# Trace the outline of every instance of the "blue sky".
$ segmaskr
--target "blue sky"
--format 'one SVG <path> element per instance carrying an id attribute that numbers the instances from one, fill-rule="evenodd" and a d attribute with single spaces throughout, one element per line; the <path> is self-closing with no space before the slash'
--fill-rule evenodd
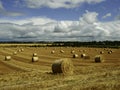
<path id="1" fill-rule="evenodd" d="M 115 16 L 120 14 L 120 0 L 105 0 L 99 3 L 95 4 L 94 3 L 92 4 L 85 3 L 85 2 L 80 5 L 73 8 L 65 8 L 61 7 L 57 8 L 50 8 L 47 6 L 32 8 L 28 8 L 30 7 L 24 6 L 26 5 L 25 0 L 1 0 L 2 3 L 5 10 L 6 9 L 7 11 L 23 13 L 25 15 L 21 16 L 17 16 L 18 19 L 24 18 L 27 17 L 25 18 L 39 16 L 45 17 L 43 16 L 57 20 L 78 20 L 80 16 L 84 13 L 85 13 L 86 10 L 93 12 L 94 10 L 94 12 L 98 12 L 99 14 L 99 18 L 101 21 L 101 17 L 108 13 L 111 13 L 111 16 L 105 19 L 106 21 L 109 20 L 114 20 Z M 0 18 L 5 17 L 16 18 L 14 17 L 13 17 L 2 15 Z M 39 1 L 41 0 L 37 0 Z"/>
<path id="2" fill-rule="evenodd" d="M 31 40 L 40 41 L 50 41 L 48 40 L 55 41 L 68 41 L 72 40 L 79 41 L 91 41 L 116 40 L 120 40 L 120 0 L 0 0 L 0 41 L 6 40 L 7 41 L 11 40 L 14 41 L 23 41 L 21 40 L 27 41 Z M 113 32 L 117 32 L 118 33 L 113 33 Z M 91 38 L 88 37 L 91 36 Z"/>

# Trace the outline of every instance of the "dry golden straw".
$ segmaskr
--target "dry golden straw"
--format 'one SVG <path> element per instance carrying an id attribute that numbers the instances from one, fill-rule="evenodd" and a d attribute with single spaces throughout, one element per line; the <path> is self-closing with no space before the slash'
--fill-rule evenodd
<path id="1" fill-rule="evenodd" d="M 63 58 L 59 60 L 56 60 L 52 65 L 52 70 L 54 74 L 59 73 L 63 73 L 65 75 L 72 75 L 73 73 L 73 64 L 71 60 L 67 58 Z"/>
<path id="2" fill-rule="evenodd" d="M 82 58 L 86 59 L 90 59 L 90 56 L 87 55 Z"/>

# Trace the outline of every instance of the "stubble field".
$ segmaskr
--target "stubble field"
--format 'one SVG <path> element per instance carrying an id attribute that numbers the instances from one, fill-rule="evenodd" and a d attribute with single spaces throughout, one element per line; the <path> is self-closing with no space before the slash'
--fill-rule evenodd
<path id="1" fill-rule="evenodd" d="M 0 50 L 0 90 L 119 90 L 120 86 L 120 49 L 102 48 L 95 48 L 75 47 L 20 47 L 12 48 L 14 47 L 5 48 L 1 47 Z M 74 67 L 74 73 L 73 75 L 53 74 L 51 69 L 52 63 L 56 60 L 60 59 L 63 58 L 69 58 L 72 60 Z M 95 56 L 100 54 L 100 50 L 104 52 L 105 53 L 101 54 L 104 58 L 105 61 L 102 63 L 96 63 L 94 62 L 94 58 Z M 36 62 L 32 62 L 32 57 L 33 53 L 37 53 L 38 58 L 40 59 Z M 83 53 L 90 56 L 90 59 L 84 59 L 80 57 Z M 76 51 L 74 53 L 79 55 L 80 56 L 77 58 L 73 58 L 73 53 L 71 53 L 72 50 Z M 6 55 L 11 56 L 11 60 L 7 61 L 5 60 L 5 56 L 8 56 Z M 53 49 L 55 52 L 54 54 L 50 54 Z M 107 53 L 111 50 L 113 50 L 112 51 L 111 55 Z M 61 53 L 60 50 L 64 50 L 64 53 Z M 17 54 L 15 55 L 13 54 L 16 50 Z M 18 51 L 22 49 L 25 49 L 22 51 Z"/>

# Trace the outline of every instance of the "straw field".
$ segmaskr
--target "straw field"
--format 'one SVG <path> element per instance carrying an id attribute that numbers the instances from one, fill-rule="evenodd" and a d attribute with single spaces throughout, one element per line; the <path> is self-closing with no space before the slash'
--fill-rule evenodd
<path id="1" fill-rule="evenodd" d="M 120 49 L 102 48 L 95 48 L 75 47 L 21 47 L 13 47 L 5 48 L 1 47 L 0 50 L 0 90 L 119 90 L 120 84 Z M 72 68 L 73 72 L 73 74 L 69 74 L 65 75 L 62 73 L 53 74 L 52 67 L 53 63 L 57 60 L 61 60 L 62 58 L 66 58 L 71 60 L 74 67 Z M 104 62 L 100 63 L 95 63 L 95 56 L 98 55 L 102 55 L 104 58 Z M 37 57 L 39 57 L 38 61 L 36 62 L 30 62 L 32 61 L 33 53 L 37 53 Z M 84 53 L 89 56 L 91 57 L 87 59 L 81 58 L 81 54 L 82 54 Z M 70 52 L 73 51 L 79 56 L 77 58 L 73 58 L 74 53 Z M 11 60 L 5 60 L 5 56 L 11 56 Z M 114 51 L 110 54 L 108 54 L 108 50 L 109 52 L 110 50 Z M 63 49 L 64 53 L 59 52 Z M 54 51 L 54 54 L 51 53 L 51 51 Z M 105 52 L 101 54 L 100 53 L 101 51 Z M 20 51 L 18 50 L 24 50 L 22 51 L 18 52 Z M 13 54 L 15 52 L 18 54 Z"/>

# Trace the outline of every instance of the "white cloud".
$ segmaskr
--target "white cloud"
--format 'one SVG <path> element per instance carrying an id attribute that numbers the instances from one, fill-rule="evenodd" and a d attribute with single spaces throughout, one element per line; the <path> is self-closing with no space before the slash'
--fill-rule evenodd
<path id="1" fill-rule="evenodd" d="M 43 7 L 56 8 L 74 8 L 79 6 L 84 3 L 92 4 L 99 3 L 104 1 L 106 0 L 23 0 L 25 3 L 27 7 L 32 8 L 39 8 Z"/>
<path id="2" fill-rule="evenodd" d="M 8 16 L 14 16 L 12 17 L 17 16 L 23 16 L 24 14 L 25 13 L 11 11 L 6 11 L 6 10 L 2 12 L 3 15 Z"/>
<path id="3" fill-rule="evenodd" d="M 1 18 L 0 23 L 9 23 L 7 22 L 20 25 L 44 25 L 49 23 L 56 22 L 55 20 L 49 18 L 43 17 L 31 17 L 33 18 L 28 18 L 21 20 L 14 20 L 2 19 Z"/>
<path id="4" fill-rule="evenodd" d="M 91 24 L 97 22 L 97 18 L 98 14 L 99 13 L 93 12 L 86 11 L 85 15 L 84 13 L 82 17 L 80 17 L 80 22 L 87 23 L 87 24 Z"/>
<path id="5" fill-rule="evenodd" d="M 111 13 L 107 13 L 106 15 L 102 17 L 104 19 L 111 16 Z"/>
<path id="6" fill-rule="evenodd" d="M 97 18 L 97 17 L 99 14 L 95 12 L 90 12 L 86 11 L 86 12 L 81 18 L 80 16 L 80 20 L 76 21 L 58 21 L 54 20 L 44 17 L 30 18 L 22 20 L 8 20 L 0 19 L 0 40 L 32 40 L 36 41 L 40 40 L 45 41 L 45 40 L 49 41 L 62 40 L 62 41 L 67 40 L 88 41 L 97 40 L 120 40 L 120 20 L 108 22 L 100 22 Z"/>

